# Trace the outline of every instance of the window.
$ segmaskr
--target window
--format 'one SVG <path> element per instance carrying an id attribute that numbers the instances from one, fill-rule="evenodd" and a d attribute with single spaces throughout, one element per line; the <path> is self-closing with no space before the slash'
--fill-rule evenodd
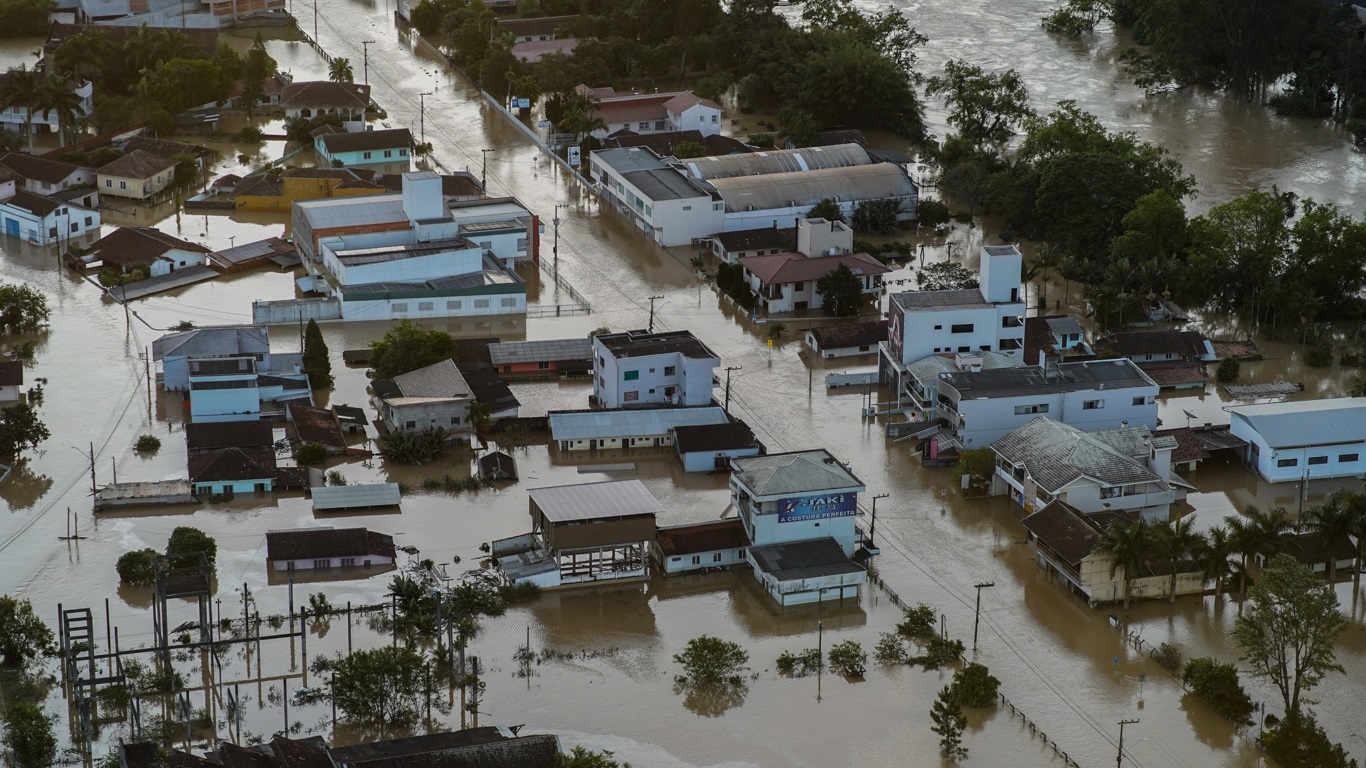
<path id="1" fill-rule="evenodd" d="M 1015 406 L 1014 411 L 1015 415 L 1047 414 L 1050 407 L 1046 404 L 1025 405 Z"/>
<path id="2" fill-rule="evenodd" d="M 406 149 L 400 149 L 399 152 L 399 156 L 402 157 L 407 157 L 408 150 Z"/>
<path id="3" fill-rule="evenodd" d="M 330 559 L 317 559 L 313 561 L 313 568 L 317 569 L 321 569 L 330 567 Z"/>
<path id="4" fill-rule="evenodd" d="M 629 390 L 624 392 L 622 397 L 623 401 L 635 402 L 639 400 L 639 390 Z"/>
<path id="5" fill-rule="evenodd" d="M 676 375 L 676 366 L 664 366 L 664 376 L 672 376 Z"/>
<path id="6" fill-rule="evenodd" d="M 974 324 L 953 324 L 950 328 L 951 333 L 957 334 L 962 333 L 972 333 L 974 329 Z"/>
<path id="7" fill-rule="evenodd" d="M 722 560 L 722 553 L 718 552 L 713 554 L 713 563 L 720 563 Z"/>
<path id="8" fill-rule="evenodd" d="M 1132 405 L 1136 406 L 1140 406 L 1145 405 L 1147 401 L 1145 396 L 1139 396 L 1132 399 Z"/>
<path id="9" fill-rule="evenodd" d="M 722 211 L 724 207 L 724 203 L 713 203 L 713 211 Z"/>
<path id="10" fill-rule="evenodd" d="M 462 309 L 462 300 L 447 300 L 447 310 L 451 310 L 453 311 Z"/>
<path id="11" fill-rule="evenodd" d="M 691 557 L 691 563 L 694 565 L 700 565 L 701 561 L 701 555 L 696 555 Z"/>
<path id="12" fill-rule="evenodd" d="M 500 300 L 501 307 L 507 308 L 511 308 L 516 306 L 517 302 L 516 298 L 510 297 L 505 297 Z"/>
<path id="13" fill-rule="evenodd" d="M 938 331 L 943 329 L 943 325 L 934 325 L 934 330 Z"/>
<path id="14" fill-rule="evenodd" d="M 634 381 L 639 380 L 639 370 L 631 370 L 629 371 L 623 371 L 623 381 Z"/>
<path id="15" fill-rule="evenodd" d="M 367 151 L 363 153 L 363 159 L 371 159 L 372 155 L 372 153 Z"/>
<path id="16" fill-rule="evenodd" d="M 127 189 L 127 185 L 126 181 L 120 181 L 119 183 L 120 189 L 126 190 Z"/>
<path id="17" fill-rule="evenodd" d="M 1295 459 L 1281 459 L 1277 461 L 1277 466 L 1282 468 L 1287 467 L 1294 467 L 1298 465 L 1298 459 Z"/>
<path id="18" fill-rule="evenodd" d="M 416 429 L 416 421 L 406 421 L 406 429 Z"/>
<path id="19" fill-rule="evenodd" d="M 84 225 L 87 227 L 92 226 L 93 221 L 91 217 L 88 216 L 84 218 Z"/>
<path id="20" fill-rule="evenodd" d="M 406 302 L 402 302 L 400 303 L 392 303 L 391 308 L 392 312 L 397 313 L 406 313 L 408 310 L 408 306 Z"/>
<path id="21" fill-rule="evenodd" d="M 794 284 L 794 291 L 801 291 L 805 290 L 805 285 L 803 281 L 799 281 Z"/>
<path id="22" fill-rule="evenodd" d="M 527 248 L 528 241 L 526 237 L 520 237 L 516 239 L 516 245 L 515 247 L 518 252 L 525 252 Z"/>
<path id="23" fill-rule="evenodd" d="M 341 558 L 341 567 L 353 567 L 357 564 L 355 558 Z"/>
<path id="24" fill-rule="evenodd" d="M 652 210 L 652 205 L 644 205 L 644 214 L 647 216 L 652 216 L 653 211 Z"/>
<path id="25" fill-rule="evenodd" d="M 79 232 L 80 226 L 78 223 L 72 223 L 70 226 L 70 230 L 73 234 Z"/>
<path id="26" fill-rule="evenodd" d="M 1309 465 L 1323 465 L 1328 463 L 1328 456 L 1314 456 L 1308 458 L 1307 463 Z"/>
<path id="27" fill-rule="evenodd" d="M 970 346 L 958 346 L 957 351 L 961 353 L 965 353 L 970 351 Z"/>
<path id="28" fill-rule="evenodd" d="M 682 210 L 687 211 L 693 210 L 691 206 L 683 206 Z"/>
<path id="29" fill-rule="evenodd" d="M 538 361 L 538 370 L 550 370 L 550 361 Z M 508 368 L 510 369 L 510 365 Z"/>
<path id="30" fill-rule="evenodd" d="M 57 227 L 49 227 L 49 237 L 56 237 L 58 233 Z"/>
<path id="31" fill-rule="evenodd" d="M 287 564 L 287 570 L 291 571 L 295 571 L 295 561 L 290 560 Z"/>
<path id="32" fill-rule="evenodd" d="M 1088 400 L 1083 402 L 1083 410 L 1096 410 L 1104 408 L 1104 400 Z"/>
<path id="33" fill-rule="evenodd" d="M 718 123 L 718 120 L 719 116 L 715 114 L 711 115 L 711 122 L 714 124 Z"/>
<path id="34" fill-rule="evenodd" d="M 1342 454 L 1338 456 L 1338 462 L 1343 463 L 1352 463 L 1358 461 L 1359 457 L 1358 453 L 1351 453 L 1349 454 Z"/>
<path id="35" fill-rule="evenodd" d="M 665 120 L 656 120 L 655 123 L 655 130 L 660 131 L 665 129 Z"/>
<path id="36" fill-rule="evenodd" d="M 651 124 L 649 121 L 643 121 L 638 123 L 638 127 L 640 131 L 649 131 Z"/>
<path id="37" fill-rule="evenodd" d="M 454 426 L 458 426 L 460 423 L 460 417 L 450 417 L 450 425 Z"/>
<path id="38" fill-rule="evenodd" d="M 474 299 L 474 309 L 486 309 L 490 307 L 490 299 Z"/>
<path id="39" fill-rule="evenodd" d="M 434 302 L 418 302 L 418 311 L 433 311 L 434 307 Z"/>
<path id="40" fill-rule="evenodd" d="M 387 158 L 391 158 L 392 156 L 392 150 L 384 150 L 384 157 Z"/>

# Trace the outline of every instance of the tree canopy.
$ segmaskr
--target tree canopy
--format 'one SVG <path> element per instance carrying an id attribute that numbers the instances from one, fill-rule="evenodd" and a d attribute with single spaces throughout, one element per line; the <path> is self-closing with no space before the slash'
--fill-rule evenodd
<path id="1" fill-rule="evenodd" d="M 821 297 L 823 309 L 826 315 L 841 317 L 857 315 L 862 307 L 863 299 L 862 293 L 863 287 L 861 278 L 856 275 L 845 265 L 841 263 L 833 270 L 820 277 L 816 282 L 816 288 Z"/>
<path id="2" fill-rule="evenodd" d="M 353 720 L 387 726 L 404 726 L 417 722 L 420 712 L 419 706 L 428 682 L 428 669 L 426 660 L 420 652 L 405 646 L 384 646 L 379 648 L 356 651 L 332 662 L 335 674 L 333 691 L 337 707 Z"/>
<path id="3" fill-rule="evenodd" d="M 456 356 L 458 352 L 457 341 L 446 332 L 426 329 L 407 319 L 397 324 L 371 345 L 371 365 L 375 379 L 388 379 Z"/>
<path id="4" fill-rule="evenodd" d="M 55 653 L 53 633 L 36 613 L 28 599 L 21 600 L 8 595 L 0 596 L 0 665 L 13 668 L 23 666 L 38 657 Z"/>
<path id="5" fill-rule="evenodd" d="M 316 320 L 310 319 L 306 327 L 303 354 L 302 370 L 308 376 L 310 384 L 315 389 L 332 387 L 333 377 L 331 371 L 331 362 L 328 348 Z"/>
<path id="6" fill-rule="evenodd" d="M 50 313 L 45 296 L 31 285 L 11 283 L 0 283 L 0 333 L 17 333 L 35 331 L 48 321 Z"/>
<path id="7" fill-rule="evenodd" d="M 35 447 L 49 438 L 51 434 L 49 429 L 38 416 L 36 407 L 32 403 L 26 402 L 0 409 L 0 458 L 16 458 L 24 451 Z"/>
<path id="8" fill-rule="evenodd" d="M 217 550 L 217 544 L 215 539 L 197 528 L 186 526 L 178 526 L 173 531 L 169 538 L 166 549 L 167 556 L 201 552 L 205 553 L 209 566 L 215 565 Z"/>
<path id="9" fill-rule="evenodd" d="M 51 718 L 39 705 L 25 702 L 12 702 L 6 707 L 3 718 L 4 733 L 0 740 L 11 752 L 15 768 L 48 768 L 55 764 L 58 748 L 58 744 Z"/>

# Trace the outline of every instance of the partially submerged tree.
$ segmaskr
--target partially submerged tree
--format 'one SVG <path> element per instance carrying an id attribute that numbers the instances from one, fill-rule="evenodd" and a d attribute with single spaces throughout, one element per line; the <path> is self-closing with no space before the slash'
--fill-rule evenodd
<path id="1" fill-rule="evenodd" d="M 746 670 L 749 658 L 748 653 L 736 643 L 708 635 L 704 635 L 689 640 L 684 651 L 674 656 L 674 661 L 683 667 L 683 674 L 675 677 L 676 684 L 684 685 L 738 684 L 742 682 L 741 673 Z"/>
<path id="2" fill-rule="evenodd" d="M 128 552 L 120 556 L 116 564 L 116 569 L 121 581 L 131 586 L 148 586 L 154 583 L 155 577 L 155 562 L 160 553 L 150 548 L 146 548 Z"/>
<path id="3" fill-rule="evenodd" d="M 862 279 L 856 275 L 845 265 L 841 263 L 833 270 L 820 277 L 816 282 L 816 288 L 822 299 L 822 306 L 826 315 L 840 317 L 858 315 L 863 299 L 862 292 L 863 288 Z"/>
<path id="4" fill-rule="evenodd" d="M 409 320 L 403 320 L 386 332 L 384 336 L 371 344 L 371 365 L 375 379 L 387 379 L 457 356 L 458 346 L 454 338 L 444 331 L 426 329 Z"/>
<path id="5" fill-rule="evenodd" d="M 996 703 L 1000 681 L 991 674 L 986 666 L 975 662 L 970 662 L 954 674 L 952 685 L 954 696 L 961 705 L 974 708 L 983 708 L 991 706 Z"/>
<path id="6" fill-rule="evenodd" d="M 308 377 L 311 386 L 316 389 L 332 387 L 333 377 L 331 371 L 331 362 L 328 348 L 316 320 L 310 319 L 306 327 L 303 352 L 302 370 Z"/>
<path id="7" fill-rule="evenodd" d="M 336 704 L 350 719 L 384 726 L 405 726 L 417 722 L 420 712 L 419 707 L 427 679 L 427 663 L 422 654 L 407 646 L 386 646 L 380 648 L 356 651 L 333 662 L 335 673 L 333 688 Z"/>
<path id="8" fill-rule="evenodd" d="M 35 331 L 46 323 L 51 315 L 45 296 L 30 285 L 14 283 L 0 283 L 0 333 L 18 333 Z"/>
<path id="9" fill-rule="evenodd" d="M 55 653 L 53 633 L 36 613 L 28 599 L 20 600 L 8 595 L 0 596 L 0 665 L 11 668 L 23 667 L 30 661 L 39 657 Z"/>
<path id="10" fill-rule="evenodd" d="M 1000 146 L 1006 143 L 1033 112 L 1029 105 L 1028 91 L 1019 73 L 1014 68 L 998 73 L 987 73 L 982 67 L 959 60 L 950 60 L 945 64 L 943 74 L 930 77 L 927 82 L 926 95 L 942 96 L 949 111 L 948 121 L 963 138 L 980 148 Z"/>
<path id="11" fill-rule="evenodd" d="M 950 686 L 944 686 L 933 704 L 931 712 L 932 731 L 940 736 L 940 746 L 942 755 L 954 761 L 966 759 L 969 751 L 962 744 L 962 734 L 966 726 L 966 718 L 962 712 L 961 707 Z"/>
<path id="12" fill-rule="evenodd" d="M 168 557 L 199 552 L 204 552 L 209 565 L 213 566 L 216 560 L 217 544 L 215 539 L 197 528 L 186 526 L 178 526 L 173 531 L 167 543 L 166 553 Z M 186 565 L 192 564 L 194 560 L 187 558 L 175 558 L 171 562 Z"/>
<path id="13" fill-rule="evenodd" d="M 853 677 L 861 676 L 865 673 L 868 654 L 857 640 L 847 640 L 831 646 L 828 655 L 831 668 L 837 674 Z"/>
<path id="14" fill-rule="evenodd" d="M 51 434 L 47 426 L 39 419 L 36 408 L 30 403 L 21 403 L 0 410 L 0 458 L 16 458 L 25 450 L 33 448 L 49 438 Z"/>
<path id="15" fill-rule="evenodd" d="M 53 720 L 37 703 L 13 702 L 6 707 L 3 718 L 4 734 L 0 742 L 10 750 L 14 768 L 48 768 L 55 764 L 58 748 L 58 744 L 53 725 Z"/>
<path id="16" fill-rule="evenodd" d="M 1221 663 L 1211 657 L 1200 657 L 1186 662 L 1180 674 L 1182 682 L 1219 714 L 1237 725 L 1252 724 L 1251 716 L 1255 709 L 1252 701 L 1239 682 L 1237 670 L 1233 664 Z"/>
<path id="17" fill-rule="evenodd" d="M 1153 539 L 1150 526 L 1139 519 L 1128 524 L 1116 523 L 1112 524 L 1106 529 L 1096 547 L 1096 552 L 1110 559 L 1111 565 L 1109 573 L 1112 578 L 1122 571 L 1123 608 L 1127 610 L 1130 604 L 1130 582 L 1139 575 L 1145 561 L 1149 559 L 1153 552 Z"/>

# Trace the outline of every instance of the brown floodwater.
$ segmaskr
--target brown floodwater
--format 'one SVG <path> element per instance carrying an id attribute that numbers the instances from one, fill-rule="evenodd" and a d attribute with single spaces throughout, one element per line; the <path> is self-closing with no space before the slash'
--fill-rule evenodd
<path id="1" fill-rule="evenodd" d="M 963 500 L 949 472 L 922 469 L 907 445 L 886 440 L 881 424 L 860 418 L 860 391 L 825 392 L 820 379 L 827 371 L 872 369 L 872 357 L 820 363 L 813 393 L 795 340 L 768 348 L 763 324 L 735 314 L 687 265 L 691 253 L 652 248 L 497 115 L 415 35 L 394 28 L 391 3 L 320 0 L 319 38 L 363 77 L 362 40 L 370 40 L 369 78 L 391 124 L 418 127 L 418 94 L 427 90 L 426 135 L 442 168 L 480 171 L 485 148 L 490 191 L 516 195 L 546 220 L 563 203 L 560 270 L 595 306 L 591 316 L 528 320 L 500 318 L 432 324 L 463 336 L 555 338 L 645 325 L 650 295 L 659 294 L 657 327 L 693 330 L 733 366 L 732 405 L 772 450 L 825 447 L 850 464 L 871 491 L 892 494 L 880 506 L 878 571 L 907 602 L 926 602 L 944 613 L 950 634 L 971 641 L 975 582 L 996 582 L 983 593 L 979 660 L 989 665 L 1013 703 L 1082 766 L 1114 760 L 1118 719 L 1142 719 L 1124 733 L 1131 765 L 1254 766 L 1265 764 L 1247 732 L 1234 731 L 1107 624 L 1111 608 L 1087 609 L 1037 569 L 1014 510 L 1004 499 Z M 779 615 L 740 573 L 552 594 L 486 623 L 471 649 L 485 664 L 484 723 L 523 723 L 649 766 L 939 766 L 928 710 L 946 674 L 871 666 L 864 681 L 816 680 L 780 678 L 772 669 L 779 652 L 816 646 L 818 621 L 826 644 L 853 637 L 869 649 L 899 618 L 885 596 L 871 588 L 855 603 Z M 304 525 L 365 525 L 394 535 L 457 573 L 479 561 L 481 543 L 528 530 L 525 487 L 606 479 L 539 444 L 516 450 L 523 482 L 506 489 L 454 496 L 412 492 L 398 514 L 317 515 L 298 493 L 219 504 L 92 517 L 87 449 L 94 443 L 98 481 L 173 478 L 184 474 L 183 405 L 177 396 L 147 395 L 142 354 L 163 329 L 187 319 L 201 325 L 248 321 L 251 300 L 293 297 L 292 274 L 264 271 L 209 282 L 138 302 L 130 316 L 59 266 L 54 253 L 6 239 L 0 274 L 44 290 L 53 308 L 52 328 L 34 336 L 38 360 L 27 376 L 47 379 L 44 415 L 54 435 L 0 487 L 0 592 L 24 594 L 52 622 L 58 602 L 100 610 L 107 598 L 124 647 L 151 641 L 150 595 L 117 586 L 112 563 L 128 549 L 163 546 L 174 526 L 196 525 L 218 538 L 217 597 L 230 616 L 248 583 L 263 615 L 285 612 L 289 589 L 266 578 L 264 532 Z M 1261 108 L 1193 90 L 1150 99 L 1124 81 L 1115 63 L 1122 45 L 1108 28 L 1079 43 L 1049 38 L 1036 23 L 1051 3 L 928 0 L 899 4 L 930 39 L 921 60 L 928 71 L 955 57 L 1021 70 L 1039 107 L 1068 97 L 1112 126 L 1170 148 L 1200 181 L 1196 211 L 1270 183 L 1319 200 L 1349 203 L 1362 192 L 1361 158 L 1335 128 L 1272 117 Z M 1136 604 L 1124 617 L 1148 648 L 1165 640 L 1191 656 L 1238 657 L 1227 638 L 1239 602 L 1210 598 Z M 754 677 L 741 701 L 692 703 L 673 691 L 673 654 L 702 632 L 734 639 L 750 650 Z M 1338 647 L 1347 674 L 1330 677 L 1316 692 L 1319 716 L 1332 737 L 1355 751 L 1366 672 L 1361 599 L 1344 583 L 1337 590 L 1354 623 Z M 727 503 L 724 478 L 683 474 L 667 452 L 623 455 L 667 510 L 661 524 L 715 519 Z M 1216 458 L 1189 477 L 1201 489 L 1189 499 L 1202 529 L 1250 503 L 1297 505 L 1296 489 L 1262 484 L 1235 463 Z M 1020 718 L 1001 709 L 971 715 L 966 744 L 981 765 L 1062 765 Z M 265 212 L 167 217 L 160 228 L 218 247 L 286 232 L 285 216 Z M 1302 380 L 1306 397 L 1341 394 L 1345 373 L 1304 367 L 1298 344 L 1261 340 L 1265 360 L 1244 365 L 1243 381 Z M 331 463 L 352 482 L 468 476 L 472 454 L 458 450 L 425 467 L 387 467 L 380 462 Z M 590 386 L 582 382 L 514 384 L 525 414 L 585 405 Z M 1162 397 L 1164 422 L 1226 422 L 1227 394 L 1210 391 Z M 311 656 L 386 642 L 385 638 L 336 618 L 308 638 Z M 285 724 L 267 686 L 243 685 L 245 731 L 266 736 Z M 959 258 L 972 267 L 984 232 L 959 225 L 946 236 L 924 235 L 929 259 Z M 268 39 L 270 53 L 299 79 L 326 77 L 326 64 L 307 44 Z M 325 584 L 332 604 L 382 602 L 389 574 Z M 243 171 L 285 151 L 275 142 L 253 147 L 221 142 L 217 174 Z M 511 657 L 530 629 L 533 646 L 583 654 L 536 667 L 528 685 Z M 381 324 L 324 325 L 334 358 L 381 335 Z M 365 404 L 365 372 L 337 367 L 337 386 L 324 402 Z M 300 649 L 281 640 L 262 649 L 266 676 L 301 668 Z M 330 736 L 330 709 L 320 704 L 290 708 L 289 721 Z M 0 64 L 28 62 L 38 40 L 0 43 Z M 1260 333 L 1226 318 L 1201 318 L 1212 336 Z M 239 652 L 226 662 L 222 680 L 248 680 L 257 670 Z M 162 451 L 147 458 L 131 452 L 137 434 L 162 435 Z M 278 348 L 297 348 L 297 328 L 273 328 Z M 68 506 L 85 540 L 62 543 Z M 1252 695 L 1277 710 L 1273 689 L 1253 681 Z M 931 131 L 945 133 L 943 111 L 930 104 Z M 1055 276 L 1046 290 L 1051 301 L 1064 298 L 1065 284 Z M 202 661 L 183 662 L 189 680 L 202 682 Z M 173 623 L 193 619 L 192 606 L 173 607 Z M 1064 302 L 1079 312 L 1082 296 L 1072 284 Z M 818 319 L 792 319 L 790 340 Z M 1308 504 L 1338 485 L 1313 483 Z M 127 732 L 111 725 L 100 733 L 105 745 Z M 300 583 L 296 602 L 322 586 Z M 300 6 L 303 27 L 312 30 L 310 8 Z M 243 49 L 255 33 L 244 32 L 233 43 Z M 49 705 L 66 717 L 56 692 Z M 217 706 L 197 692 L 196 706 Z"/>

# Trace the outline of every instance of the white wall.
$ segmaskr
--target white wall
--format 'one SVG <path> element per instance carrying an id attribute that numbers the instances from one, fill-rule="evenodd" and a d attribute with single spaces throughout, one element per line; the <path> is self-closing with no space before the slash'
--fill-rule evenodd
<path id="1" fill-rule="evenodd" d="M 901 313 L 893 303 L 893 327 L 895 331 L 898 314 L 902 316 L 900 333 L 902 341 L 901 364 L 906 365 L 931 355 L 944 352 L 979 351 L 984 348 L 1009 354 L 1016 353 L 1017 349 L 1003 349 L 1003 344 L 1007 339 L 1018 340 L 1021 350 L 1023 345 L 1023 324 L 1010 328 L 1004 327 L 1007 318 L 1023 318 L 1025 311 L 1024 303 L 966 308 L 918 311 Z M 952 332 L 955 325 L 972 325 L 971 331 L 959 333 Z"/>
<path id="2" fill-rule="evenodd" d="M 704 406 L 711 403 L 713 390 L 713 372 L 719 364 L 719 358 L 690 358 L 676 352 L 656 355 L 628 357 L 619 360 L 595 337 L 594 344 L 595 359 L 599 360 L 594 381 L 594 394 L 603 408 L 636 407 L 646 405 Z M 624 378 L 628 372 L 635 372 L 638 377 L 631 380 Z M 630 392 L 635 392 L 635 399 L 627 399 Z M 673 388 L 672 393 L 666 393 L 667 388 Z M 665 371 L 668 367 L 673 369 L 671 373 Z"/>
<path id="3" fill-rule="evenodd" d="M 260 419 L 260 400 L 259 389 L 255 386 L 227 389 L 193 389 L 190 394 L 191 422 L 213 422 L 255 420 Z"/>
<path id="4" fill-rule="evenodd" d="M 1299 482 L 1304 479 L 1340 478 L 1359 475 L 1366 471 L 1366 438 L 1354 444 L 1284 449 L 1270 449 L 1263 438 L 1244 420 L 1235 415 L 1231 420 L 1231 433 L 1249 442 L 1247 457 L 1262 477 L 1271 483 L 1290 482 Z M 1319 459 L 1321 463 L 1309 464 L 1310 459 Z M 1280 466 L 1283 461 L 1288 466 Z M 1257 447 L 1255 453 L 1251 446 Z"/>
<path id="5" fill-rule="evenodd" d="M 395 405 L 387 401 L 381 401 L 381 412 L 388 428 L 398 431 L 417 431 L 439 427 L 449 433 L 470 432 L 468 421 L 468 407 L 471 399 L 454 400 L 406 405 Z"/>
<path id="6" fill-rule="evenodd" d="M 482 253 L 477 247 L 458 250 L 444 250 L 438 253 L 360 265 L 356 264 L 348 265 L 338 258 L 335 249 L 343 246 L 339 238 L 327 238 L 320 241 L 324 265 L 342 285 L 359 285 L 382 282 L 422 282 L 441 277 L 479 272 L 483 269 Z M 370 246 L 360 246 L 348 241 L 345 247 L 352 248 Z"/>
<path id="7" fill-rule="evenodd" d="M 337 557 L 325 559 L 326 565 L 316 566 L 314 560 L 272 560 L 273 569 L 277 571 L 300 570 L 310 570 L 316 567 L 329 568 L 337 568 L 344 567 L 341 562 L 343 558 Z M 381 567 L 393 565 L 394 559 L 382 556 L 366 554 L 354 556 L 355 565 L 350 567 Z"/>
<path id="8" fill-rule="evenodd" d="M 202 265 L 207 261 L 207 254 L 178 248 L 173 248 L 151 262 L 149 271 L 151 276 L 161 276 L 186 267 Z"/>
<path id="9" fill-rule="evenodd" d="M 698 130 L 704 137 L 720 133 L 721 111 L 701 104 L 696 104 L 680 113 L 668 113 L 668 121 L 673 123 L 672 130 Z"/>
<path id="10" fill-rule="evenodd" d="M 10 220 L 17 223 L 19 229 L 18 236 L 28 241 L 44 245 L 59 243 L 72 238 L 79 238 L 90 232 L 98 232 L 101 225 L 101 218 L 98 211 L 72 205 L 64 206 L 41 218 L 24 209 L 0 205 L 0 232 L 11 232 Z M 13 187 L 12 181 L 6 184 Z M 55 227 L 56 233 L 51 232 Z"/>
<path id="11" fill-rule="evenodd" d="M 589 158 L 593 178 L 598 181 L 597 191 L 611 202 L 613 208 L 630 218 L 636 226 L 664 246 L 687 245 L 695 239 L 709 236 L 722 230 L 724 215 L 722 203 L 712 201 L 710 197 L 699 192 L 697 197 L 682 198 L 656 201 L 647 197 L 594 154 Z"/>
<path id="12" fill-rule="evenodd" d="M 372 320 L 391 320 L 517 314 L 524 315 L 526 311 L 526 296 L 524 290 L 514 293 L 455 296 L 435 296 L 427 298 L 371 299 L 341 300 L 341 315 L 343 320 L 351 321 Z"/>
<path id="13" fill-rule="evenodd" d="M 940 411 L 954 426 L 954 433 L 968 450 L 984 447 L 1040 415 L 1071 425 L 1088 432 L 1120 428 L 1126 420 L 1129 426 L 1146 426 L 1151 430 L 1157 428 L 1158 406 L 1156 400 L 1158 389 L 1156 385 L 1119 389 L 1093 390 L 1065 393 L 1046 393 L 959 401 L 957 391 L 941 381 L 937 388 L 939 393 L 956 404 L 961 422 L 946 410 Z M 1017 407 L 1025 408 L 1036 405 L 1047 405 L 1047 411 L 1015 413 Z M 1098 409 L 1083 409 L 1086 401 L 1101 401 L 1105 407 Z M 1133 405 L 1134 398 L 1143 398 L 1143 405 Z"/>
<path id="14" fill-rule="evenodd" d="M 656 559 L 661 563 L 665 575 L 672 575 L 711 568 L 728 567 L 747 563 L 743 549 L 729 549 L 703 552 L 694 554 L 668 557 L 663 556 L 656 544 L 651 544 Z"/>
<path id="15" fill-rule="evenodd" d="M 853 556 L 857 541 L 856 515 L 810 520 L 779 521 L 779 500 L 775 498 L 765 501 L 742 502 L 738 489 L 749 490 L 732 475 L 731 484 L 731 503 L 739 512 L 741 520 L 753 546 L 806 541 L 823 538 L 834 538 L 848 556 Z M 825 491 L 809 495 L 835 495 L 843 493 L 855 495 L 855 503 L 860 488 Z"/>

